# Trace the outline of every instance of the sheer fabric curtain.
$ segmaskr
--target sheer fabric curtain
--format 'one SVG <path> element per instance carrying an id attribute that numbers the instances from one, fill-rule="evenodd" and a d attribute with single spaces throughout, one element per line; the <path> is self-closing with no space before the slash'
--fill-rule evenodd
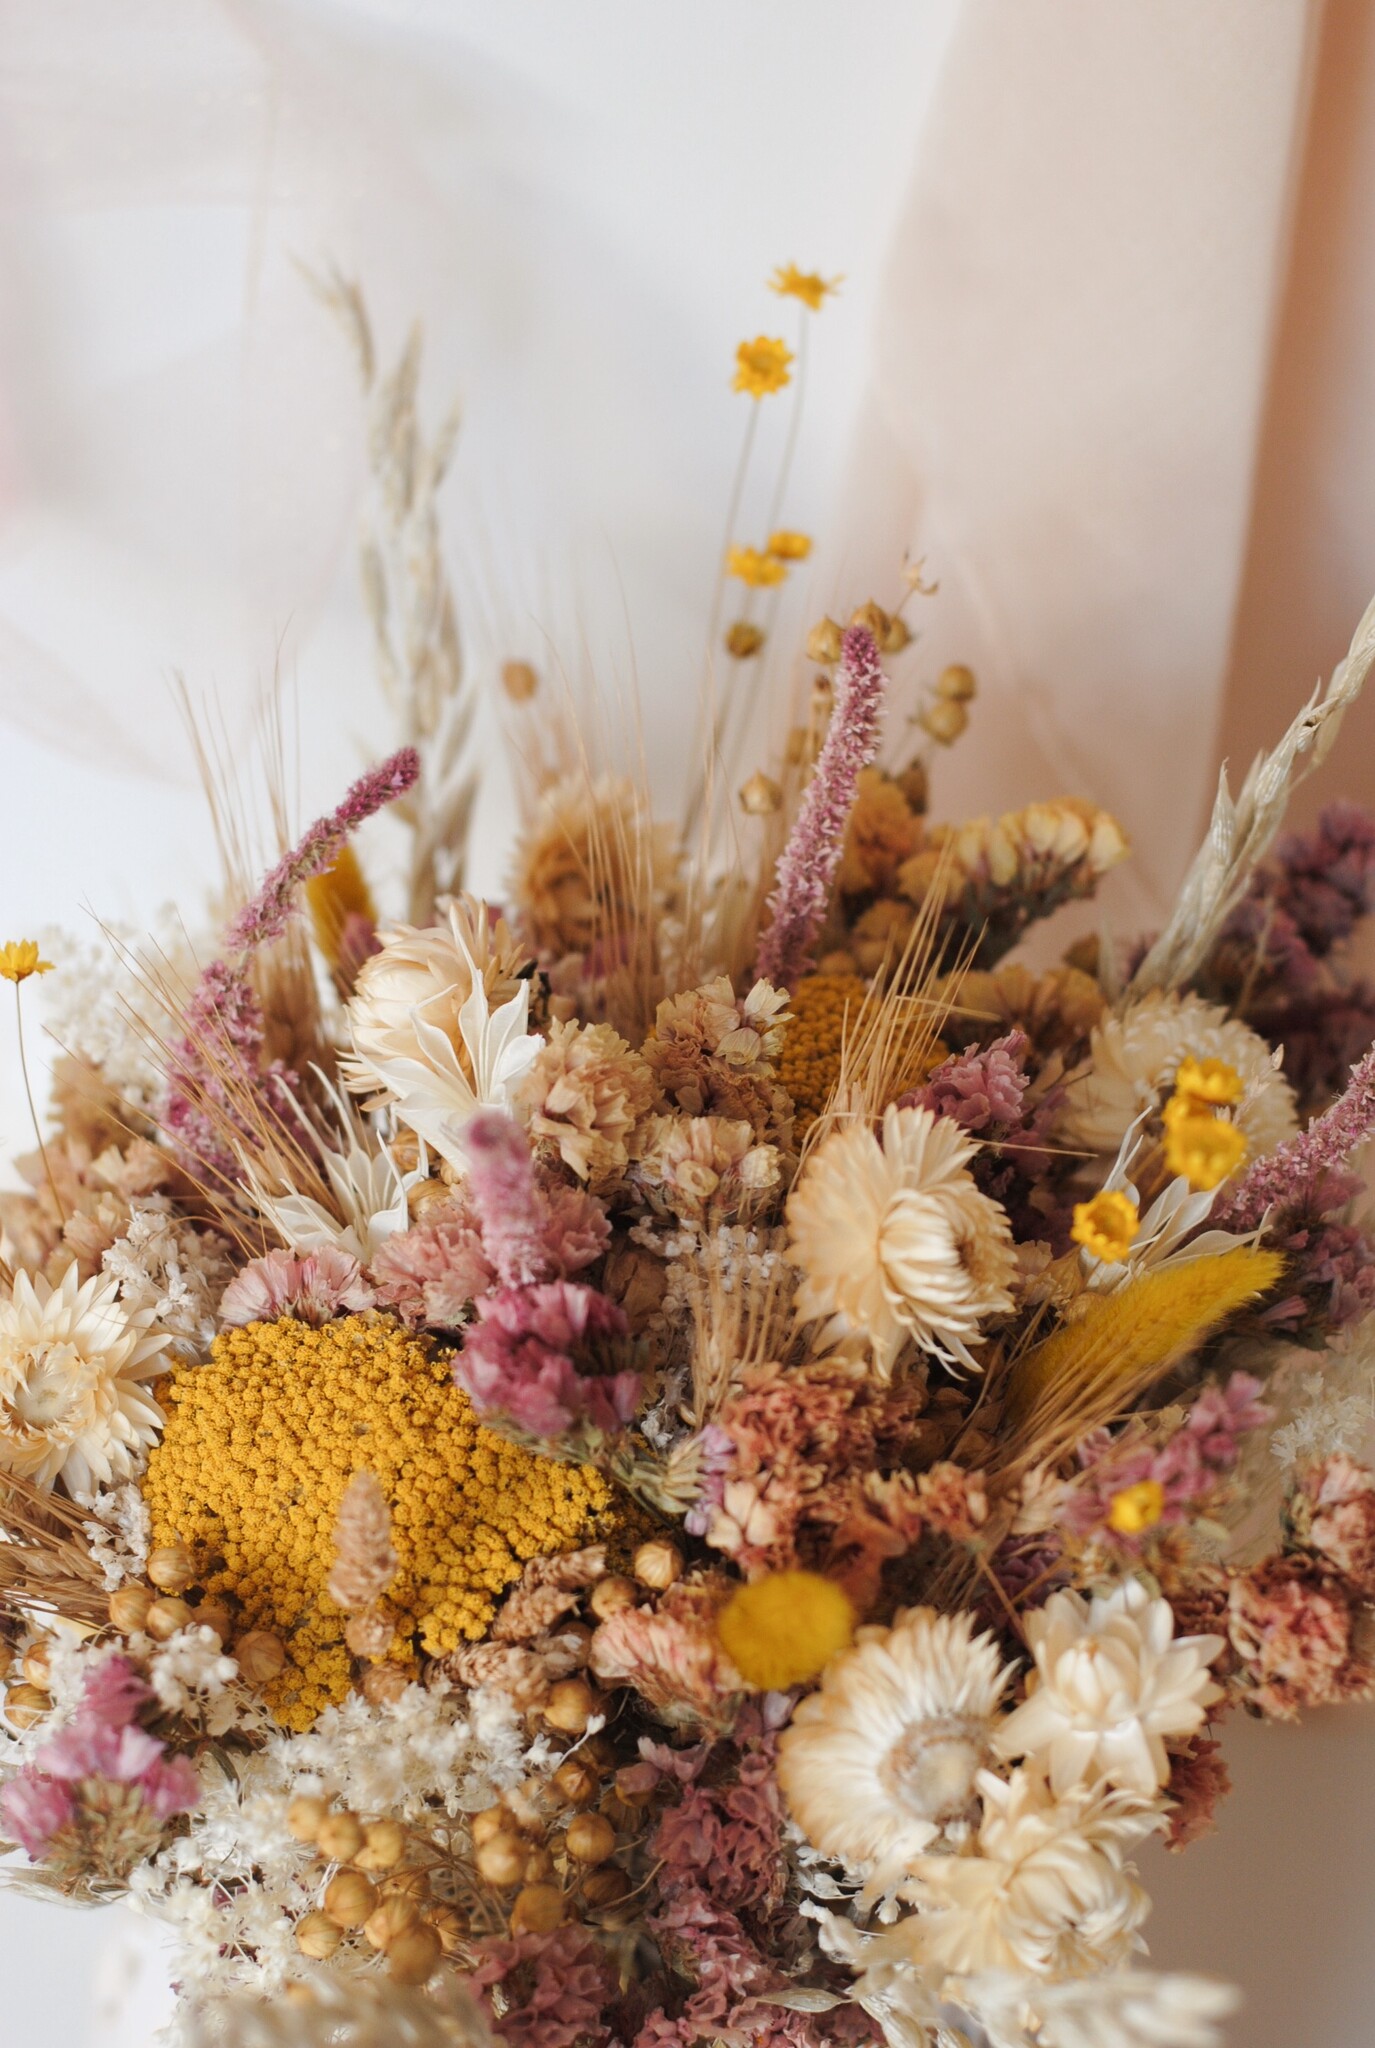
<path id="1" fill-rule="evenodd" d="M 144 919 L 170 894 L 192 911 L 214 855 L 165 683 L 173 667 L 219 698 L 231 753 L 245 753 L 253 699 L 279 666 L 300 708 L 299 809 L 309 816 L 349 773 L 378 716 L 350 557 L 361 457 L 351 366 L 297 270 L 331 256 L 367 282 L 386 355 L 424 318 L 433 414 L 459 392 L 465 432 L 446 511 L 476 671 L 510 653 L 595 666 L 613 693 L 638 680 L 649 766 L 671 795 L 703 662 L 702 632 L 743 403 L 725 393 L 734 340 L 781 327 L 761 280 L 778 260 L 848 273 L 818 328 L 787 518 L 822 538 L 794 618 L 890 588 L 905 549 L 924 556 L 941 592 L 922 612 L 924 663 L 966 659 L 981 675 L 974 734 L 942 765 L 941 806 L 954 815 L 1074 789 L 1115 809 L 1138 852 L 1108 904 L 1119 929 L 1158 920 L 1200 831 L 1223 751 L 1239 769 L 1336 657 L 1375 582 L 1375 455 L 1367 299 L 1375 290 L 1375 9 L 1353 0 L 947 0 L 759 0 L 751 7 L 463 0 L 0 0 L 0 690 L 9 798 L 0 813 L 9 931 L 98 913 Z M 1157 1961 L 1231 1972 L 1251 1995 L 1237 2043 L 1359 2048 L 1373 1983 L 1356 1931 L 1372 1897 L 1370 1722 L 1357 1712 L 1291 1731 L 1234 1730 L 1235 1793 L 1218 1838 L 1150 1872 Z M 109 1916 L 66 1923 L 0 1899 L 0 1956 L 50 2038 L 84 2039 L 83 1985 Z M 158 1968 L 121 1950 L 108 1965 L 99 2041 L 146 2041 Z M 1349 723 L 1323 793 L 1369 794 L 1375 704 Z M 506 789 L 495 766 L 477 857 L 493 887 Z M 0 1093 L 4 1151 L 25 1145 L 19 1101 Z"/>

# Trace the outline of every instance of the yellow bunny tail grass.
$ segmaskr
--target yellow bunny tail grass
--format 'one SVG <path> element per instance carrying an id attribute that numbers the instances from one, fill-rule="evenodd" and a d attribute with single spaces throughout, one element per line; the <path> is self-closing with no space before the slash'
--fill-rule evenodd
<path id="1" fill-rule="evenodd" d="M 345 843 L 332 865 L 306 882 L 305 891 L 315 940 L 327 964 L 336 975 L 356 973 L 358 962 L 351 958 L 350 935 L 361 929 L 375 929 L 377 914 L 365 877 L 352 846 Z"/>
<path id="2" fill-rule="evenodd" d="M 1052 1462 L 1068 1453 L 1084 1436 L 1133 1404 L 1142 1393 L 1238 1309 L 1268 1291 L 1280 1277 L 1285 1263 L 1278 1253 L 1242 1246 L 1227 1252 L 1174 1264 L 1130 1282 L 1112 1293 L 1087 1298 L 1077 1316 L 1028 1353 L 1012 1368 L 1009 1409 L 1015 1425 L 1017 1461 Z"/>

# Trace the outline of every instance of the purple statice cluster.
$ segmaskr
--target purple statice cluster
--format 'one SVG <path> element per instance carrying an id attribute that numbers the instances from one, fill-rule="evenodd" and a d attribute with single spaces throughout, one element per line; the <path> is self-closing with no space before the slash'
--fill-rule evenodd
<path id="1" fill-rule="evenodd" d="M 0 1811 L 5 1827 L 34 1861 L 47 1856 L 62 1832 L 80 1827 L 83 1819 L 108 1823 L 111 1788 L 125 1788 L 136 1797 L 140 1815 L 159 1828 L 179 1813 L 193 1810 L 199 1797 L 195 1772 L 187 1759 L 168 1755 L 164 1744 L 138 1724 L 138 1715 L 154 1696 L 127 1658 L 111 1655 L 88 1676 L 75 1714 L 0 1791 Z"/>
<path id="2" fill-rule="evenodd" d="M 476 1314 L 454 1372 L 480 1415 L 499 1415 L 520 1431 L 552 1441 L 580 1429 L 600 1435 L 615 1435 L 632 1421 L 643 1391 L 638 1371 L 594 1372 L 585 1369 L 589 1348 L 626 1337 L 628 1328 L 622 1309 L 599 1290 L 568 1278 L 571 1238 L 580 1265 L 603 1249 L 608 1229 L 604 1213 L 591 1197 L 563 1189 L 555 1201 L 540 1188 L 525 1134 L 505 1115 L 484 1112 L 466 1127 L 464 1141 L 469 1163 L 467 1193 L 496 1288 L 475 1299 Z"/>
<path id="3" fill-rule="evenodd" d="M 982 1192 L 1003 1205 L 1019 1235 L 1051 1243 L 1058 1252 L 1066 1249 L 1072 1203 L 1052 1187 L 1051 1177 L 1062 1162 L 1062 1149 L 1050 1145 L 1050 1136 L 1064 1093 L 1053 1087 L 1033 1103 L 1028 1101 L 1031 1078 L 1026 1070 L 1031 1041 L 1023 1030 L 1015 1029 L 982 1047 L 972 1046 L 951 1056 L 931 1073 L 923 1086 L 900 1098 L 901 1106 L 923 1107 L 952 1120 L 983 1142 L 971 1169 Z"/>
<path id="4" fill-rule="evenodd" d="M 1079 1448 L 1083 1476 L 1072 1489 L 1064 1511 L 1063 1524 L 1072 1535 L 1099 1535 L 1132 1552 L 1140 1549 L 1143 1539 L 1161 1528 L 1186 1524 L 1236 1468 L 1245 1436 L 1270 1420 L 1270 1411 L 1260 1402 L 1261 1382 L 1246 1372 L 1234 1372 L 1224 1383 L 1205 1386 L 1190 1406 L 1181 1425 L 1164 1440 L 1115 1436 L 1106 1429 L 1095 1432 Z M 1109 1520 L 1114 1500 L 1127 1489 L 1144 1483 L 1160 1488 L 1160 1511 L 1141 1534 L 1127 1534 L 1113 1528 Z"/>
<path id="5" fill-rule="evenodd" d="M 1024 1062 L 1030 1045 L 1026 1033 L 1017 1029 L 993 1041 L 985 1048 L 958 1053 L 933 1070 L 924 1086 L 902 1099 L 905 1105 L 928 1108 L 934 1115 L 947 1116 L 971 1133 L 985 1135 L 998 1127 L 1005 1133 L 1020 1126 L 1028 1080 Z"/>

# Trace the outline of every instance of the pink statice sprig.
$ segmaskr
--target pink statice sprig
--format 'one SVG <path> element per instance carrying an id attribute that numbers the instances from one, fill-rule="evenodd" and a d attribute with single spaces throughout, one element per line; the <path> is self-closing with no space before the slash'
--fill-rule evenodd
<path id="1" fill-rule="evenodd" d="M 1243 1438 L 1270 1420 L 1270 1412 L 1260 1401 L 1261 1383 L 1250 1374 L 1235 1371 L 1225 1383 L 1206 1386 L 1193 1401 L 1180 1424 L 1164 1439 L 1096 1432 L 1079 1447 L 1083 1472 L 1064 1503 L 1063 1524 L 1072 1535 L 1100 1537 L 1136 1555 L 1159 1529 L 1193 1521 L 1233 1473 L 1240 1458 Z M 1109 1519 L 1115 1499 L 1129 1488 L 1146 1483 L 1161 1488 L 1160 1515 L 1145 1529 L 1130 1534 L 1114 1528 Z"/>

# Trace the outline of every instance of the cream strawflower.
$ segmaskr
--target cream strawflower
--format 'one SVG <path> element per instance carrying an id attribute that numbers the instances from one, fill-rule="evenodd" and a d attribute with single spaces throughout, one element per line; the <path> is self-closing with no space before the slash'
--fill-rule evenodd
<path id="1" fill-rule="evenodd" d="M 976 1774 L 987 1755 L 992 1724 L 1008 1675 L 991 1635 L 975 1635 L 970 1614 L 940 1615 L 928 1607 L 901 1614 L 892 1629 L 863 1628 L 854 1646 L 827 1665 L 820 1689 L 803 1699 L 779 1741 L 778 1781 L 793 1817 L 813 1846 L 863 1876 L 871 1896 L 889 1890 L 904 1878 L 912 1859 L 939 1833 L 941 1823 L 960 1814 L 970 1802 Z"/>
<path id="2" fill-rule="evenodd" d="M 364 962 L 347 1012 L 354 1052 L 349 1068 L 350 1085 L 360 1092 L 388 1089 L 383 1070 L 393 1062 L 417 1057 L 416 1019 L 446 1035 L 462 1062 L 461 1012 L 471 993 L 475 974 L 480 974 L 489 998 L 498 1005 L 515 997 L 526 958 L 502 919 L 492 920 L 484 902 L 461 895 L 442 905 L 443 922 L 429 929 L 400 926 L 383 934 L 381 950 Z"/>
<path id="3" fill-rule="evenodd" d="M 1065 1142 L 1114 1155 L 1137 1117 L 1160 1108 L 1172 1091 L 1178 1066 L 1184 1058 L 1219 1059 L 1235 1070 L 1244 1090 L 1232 1114 L 1248 1141 L 1248 1157 L 1265 1155 L 1295 1132 L 1297 1125 L 1293 1095 L 1269 1046 L 1241 1022 L 1201 998 L 1156 991 L 1120 1015 L 1109 1014 L 1092 1030 L 1090 1071 L 1071 1084 L 1059 1132 Z"/>
<path id="4" fill-rule="evenodd" d="M 1002 1207 L 981 1193 L 966 1168 L 978 1145 L 953 1121 L 923 1108 L 887 1108 L 881 1142 L 863 1120 L 846 1123 L 823 1140 L 806 1165 L 787 1205 L 793 1261 L 803 1274 L 796 1296 L 799 1319 L 827 1318 L 824 1342 L 861 1334 L 872 1346 L 875 1370 L 886 1379 L 908 1339 L 925 1351 L 975 1368 L 970 1346 L 979 1342 L 982 1321 L 1010 1309 L 1016 1262 L 1010 1227 Z"/>
<path id="5" fill-rule="evenodd" d="M 1173 1639 L 1174 1616 L 1166 1599 L 1152 1596 L 1139 1580 L 1131 1579 L 1088 1602 L 1074 1592 L 1059 1592 L 1026 1618 L 1026 1634 L 1037 1668 L 1026 1699 L 1000 1726 L 993 1745 L 1004 1757 L 1027 1755 L 1046 1763 L 1055 1791 L 1103 1778 L 1148 1799 L 1167 1782 L 1170 1769 L 1164 1738 L 1189 1736 L 1204 1723 L 1207 1708 L 1223 1695 L 1208 1670 L 1225 1641 L 1214 1634 Z"/>
<path id="6" fill-rule="evenodd" d="M 16 1275 L 9 1299 L 0 1301 L 0 1467 L 49 1489 L 60 1476 L 71 1494 L 85 1494 L 133 1473 L 143 1450 L 155 1441 L 164 1414 L 140 1383 L 157 1374 L 169 1335 L 151 1330 L 152 1311 L 129 1312 L 120 1304 L 116 1279 L 100 1274 L 80 1284 L 73 1264 L 56 1286 L 41 1276 Z"/>
<path id="7" fill-rule="evenodd" d="M 1080 1787 L 1057 1800 L 1040 1769 L 1029 1766 L 1015 1770 L 1007 1781 L 983 1771 L 976 1782 L 984 1804 L 976 1855 L 923 1854 L 913 1866 L 921 1911 L 892 1930 L 895 1943 L 903 1936 L 915 1961 L 958 1973 L 1009 1970 L 1054 1977 L 1079 1975 L 1121 1963 L 1140 1943 L 1135 1936 L 1150 1903 L 1125 1861 L 1125 1849 L 1157 1826 L 1160 1816 L 1121 1792 Z"/>
<path id="8" fill-rule="evenodd" d="M 1031 1982 L 1002 1974 L 964 1981 L 959 1987 L 959 2002 L 975 2015 L 992 2048 L 1223 2048 L 1216 2023 L 1235 2010 L 1240 1998 L 1232 1986 L 1190 1974 L 1157 1975 L 1146 1971 L 1125 1970 L 1054 1984 Z"/>

